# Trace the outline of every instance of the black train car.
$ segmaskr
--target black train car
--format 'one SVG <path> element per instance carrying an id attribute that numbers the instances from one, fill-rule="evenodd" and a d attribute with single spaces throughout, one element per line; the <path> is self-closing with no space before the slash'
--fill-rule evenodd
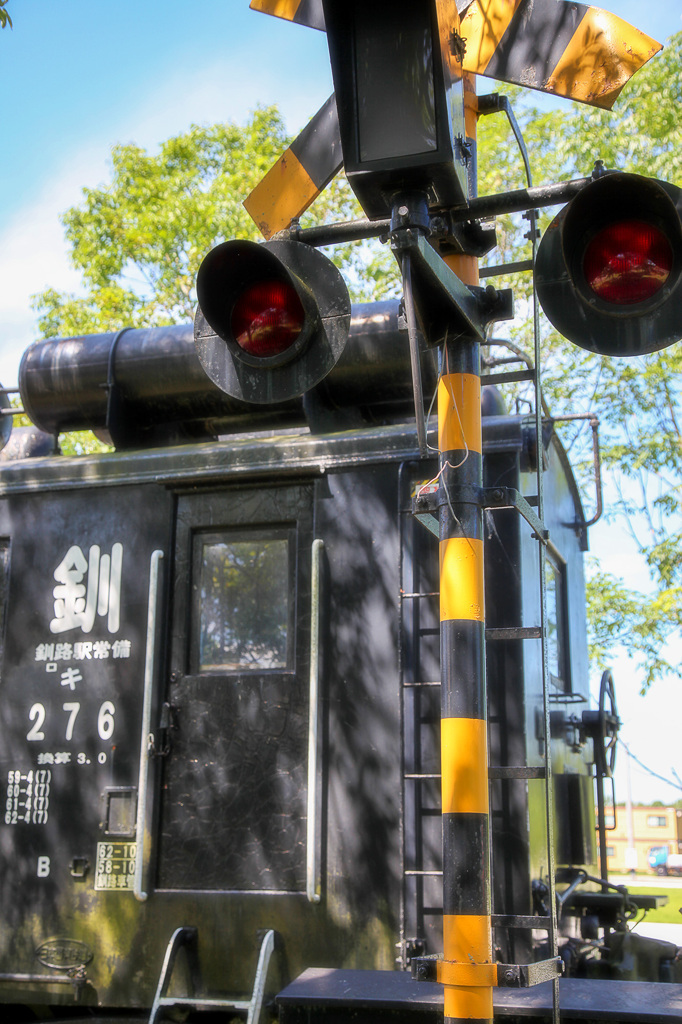
<path id="1" fill-rule="evenodd" d="M 55 454 L 12 458 L 12 441 L 0 469 L 0 590 L 3 644 L 0 761 L 5 807 L 0 824 L 0 995 L 8 1020 L 119 1014 L 161 1016 L 174 1003 L 188 1010 L 244 1011 L 255 1022 L 264 1002 L 313 967 L 341 969 L 394 972 L 362 977 L 393 980 L 414 954 L 440 949 L 440 872 L 437 543 L 412 514 L 412 497 L 437 471 L 420 457 L 409 413 L 410 378 L 395 304 L 356 308 L 348 353 L 315 398 L 259 411 L 236 405 L 207 383 L 193 350 L 191 327 L 38 343 L 23 356 L 21 386 L 25 407 L 47 432 L 92 425 L 115 436 L 117 452 L 74 459 Z M 550 548 L 548 585 L 558 865 L 596 874 L 592 744 L 573 713 L 588 691 L 582 563 L 586 532 L 578 493 L 564 450 L 549 429 L 542 443 Z M 540 622 L 537 543 L 514 511 L 486 513 L 488 673 L 491 760 L 494 765 L 541 766 L 544 754 L 539 640 L 509 638 L 509 629 Z M 540 912 L 547 865 L 542 780 L 500 777 L 491 781 L 495 942 L 503 962 L 526 962 L 543 956 L 543 944 L 526 918 Z M 533 493 L 536 450 L 529 420 L 505 414 L 492 397 L 484 423 L 485 483 Z M 561 926 L 575 937 L 586 909 L 566 907 Z M 295 1018 L 298 1004 L 295 992 L 281 1003 Z M 525 927 L 508 929 L 509 915 L 525 916 Z"/>

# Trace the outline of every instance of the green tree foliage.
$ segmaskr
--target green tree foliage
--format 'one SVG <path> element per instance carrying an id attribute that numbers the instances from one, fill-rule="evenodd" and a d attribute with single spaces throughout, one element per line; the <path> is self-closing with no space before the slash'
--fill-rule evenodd
<path id="1" fill-rule="evenodd" d="M 166 141 L 154 155 L 132 144 L 112 148 L 112 181 L 102 187 L 83 190 L 83 203 L 68 210 L 62 218 L 73 264 L 82 274 L 86 296 L 68 295 L 49 288 L 33 298 L 44 337 L 90 334 L 133 326 L 159 326 L 192 321 L 196 307 L 195 278 L 202 259 L 219 241 L 234 238 L 260 239 L 260 233 L 241 203 L 289 143 L 282 119 L 276 107 L 259 108 L 243 127 L 230 123 L 193 127 L 187 132 Z M 359 214 L 359 208 L 345 180 L 340 178 L 319 197 L 307 219 L 349 219 Z M 331 254 L 348 268 L 357 297 L 374 297 L 374 288 L 365 286 L 365 264 L 376 257 L 365 247 L 340 246 Z M 390 269 L 379 269 L 371 276 L 374 284 L 385 278 L 396 281 Z"/>
<path id="2" fill-rule="evenodd" d="M 112 148 L 112 182 L 99 188 L 83 190 L 83 204 L 67 211 L 62 218 L 71 250 L 72 264 L 81 272 L 87 293 L 84 298 L 49 290 L 35 297 L 35 306 L 40 312 L 39 326 L 45 337 L 88 334 L 130 326 L 157 326 L 192 320 L 195 302 L 194 281 L 201 259 L 216 243 L 231 237 L 256 237 L 257 230 L 240 204 L 287 144 L 281 117 L 274 108 L 260 109 L 244 127 L 228 123 L 209 126 L 193 126 L 188 132 L 165 141 L 156 155 L 132 144 Z"/>
<path id="3" fill-rule="evenodd" d="M 618 498 L 607 514 L 626 523 L 650 572 L 651 587 L 647 595 L 630 590 L 622 579 L 599 572 L 596 563 L 587 585 L 594 660 L 601 668 L 617 645 L 642 662 L 644 690 L 654 678 L 674 668 L 666 661 L 665 642 L 679 637 L 682 626 L 682 454 L 678 395 L 682 358 L 679 345 L 642 358 L 616 359 L 594 356 L 566 342 L 543 320 L 542 327 L 543 390 L 554 415 L 596 411 L 600 418 L 601 449 L 608 494 Z M 518 115 L 522 124 L 536 184 L 589 175 L 596 160 L 602 160 L 606 166 L 660 178 L 682 186 L 682 32 L 670 38 L 665 49 L 628 83 L 612 112 L 575 104 L 548 113 L 533 109 L 522 96 Z M 524 185 L 521 162 L 510 133 L 499 115 L 481 121 L 480 142 L 481 192 L 495 192 Z M 528 242 L 522 237 L 528 223 L 512 218 L 502 218 L 502 258 L 518 259 L 529 254 Z M 523 314 L 511 328 L 511 338 L 526 351 L 532 350 L 532 319 L 524 298 L 530 294 L 528 282 L 511 279 Z M 583 460 L 583 482 L 589 477 L 591 460 L 588 430 L 559 426 L 559 431 L 575 462 Z M 550 210 L 540 218 L 543 225 L 554 212 Z M 499 262 L 499 251 L 491 262 Z"/>
<path id="4" fill-rule="evenodd" d="M 13 23 L 9 13 L 5 10 L 8 0 L 0 0 L 0 28 L 4 28 L 8 26 L 12 28 Z"/>

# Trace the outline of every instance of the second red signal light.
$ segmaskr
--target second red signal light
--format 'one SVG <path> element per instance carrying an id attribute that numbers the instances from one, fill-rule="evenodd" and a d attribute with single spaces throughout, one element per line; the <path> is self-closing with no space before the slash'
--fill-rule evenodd
<path id="1" fill-rule="evenodd" d="M 673 263 L 673 254 L 670 241 L 660 229 L 643 221 L 635 219 L 617 222 L 599 231 L 589 244 L 585 253 L 584 270 L 586 280 L 597 296 L 607 302 L 626 305 L 647 301 L 659 292 L 669 278 Z"/>
<path id="2" fill-rule="evenodd" d="M 548 228 L 538 250 L 535 279 L 539 300 L 547 317 L 561 334 L 577 345 L 599 354 L 614 356 L 647 354 L 671 345 L 682 337 L 682 190 L 670 184 L 635 175 L 617 172 L 608 173 L 589 184 L 561 211 Z"/>

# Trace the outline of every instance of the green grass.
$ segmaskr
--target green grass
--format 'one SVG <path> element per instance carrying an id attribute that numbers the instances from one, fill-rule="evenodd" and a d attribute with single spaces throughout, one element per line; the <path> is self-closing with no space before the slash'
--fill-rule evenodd
<path id="1" fill-rule="evenodd" d="M 657 923 L 669 923 L 682 925 L 682 914 L 679 909 L 682 905 L 682 887 L 675 888 L 653 887 L 640 886 L 635 879 L 632 885 L 628 884 L 628 888 L 633 894 L 654 895 L 665 895 L 669 898 L 666 905 L 658 909 L 648 911 L 645 918 L 646 922 Z"/>

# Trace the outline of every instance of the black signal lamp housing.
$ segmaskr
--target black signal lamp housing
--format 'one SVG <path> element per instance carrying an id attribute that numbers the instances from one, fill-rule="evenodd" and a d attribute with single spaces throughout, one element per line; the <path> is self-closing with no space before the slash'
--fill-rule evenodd
<path id="1" fill-rule="evenodd" d="M 345 346 L 350 329 L 351 307 L 349 294 L 340 272 L 324 255 L 304 244 L 287 240 L 258 243 L 236 240 L 221 243 L 204 258 L 197 275 L 198 306 L 194 328 L 195 348 L 206 374 L 222 391 L 244 402 L 262 404 L 282 402 L 305 393 L 319 383 L 336 364 Z"/>
<path id="2" fill-rule="evenodd" d="M 467 204 L 467 164 L 458 12 L 454 0 L 322 0 L 332 69 L 346 176 L 369 218 L 389 217 L 396 193 L 416 191 L 427 193 L 429 207 L 453 207 Z"/>
<path id="3" fill-rule="evenodd" d="M 536 258 L 535 279 L 538 297 L 546 316 L 561 334 L 580 347 L 605 356 L 637 356 L 667 347 L 682 338 L 682 190 L 668 183 L 628 173 L 613 172 L 592 181 L 557 215 L 543 236 Z"/>

